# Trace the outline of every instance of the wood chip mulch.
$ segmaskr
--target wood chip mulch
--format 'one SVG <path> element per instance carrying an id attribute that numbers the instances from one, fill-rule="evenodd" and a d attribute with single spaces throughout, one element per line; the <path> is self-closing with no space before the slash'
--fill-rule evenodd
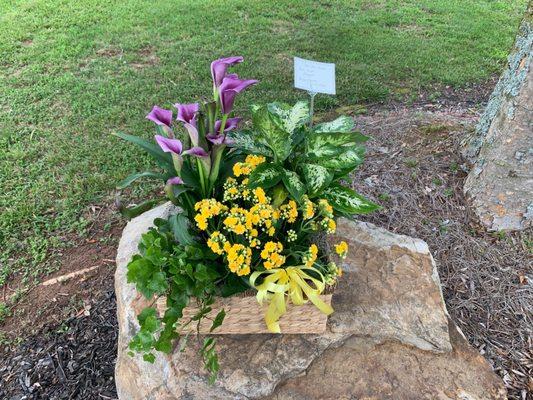
<path id="1" fill-rule="evenodd" d="M 28 338 L 14 351 L 0 359 L 0 398 L 7 400 L 64 400 L 77 399 L 90 400 L 94 399 L 104 400 L 117 398 L 114 380 L 114 366 L 115 362 L 118 330 L 116 318 L 116 308 L 114 292 L 111 290 L 101 295 L 80 315 L 68 319 L 58 326 L 46 328 L 38 335 Z"/>

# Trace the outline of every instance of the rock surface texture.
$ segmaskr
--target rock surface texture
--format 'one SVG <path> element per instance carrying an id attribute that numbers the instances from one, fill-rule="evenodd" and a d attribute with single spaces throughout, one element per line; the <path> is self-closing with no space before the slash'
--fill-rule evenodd
<path id="1" fill-rule="evenodd" d="M 475 134 L 465 140 L 463 154 L 473 165 L 466 180 L 464 189 L 471 201 L 474 209 L 484 226 L 491 231 L 509 231 L 526 229 L 533 226 L 533 51 L 533 4 L 531 4 L 516 39 L 514 51 L 508 58 L 508 65 L 494 89 L 485 111 L 476 127 Z"/>
<path id="2" fill-rule="evenodd" d="M 345 274 L 333 298 L 334 313 L 329 320 L 327 333 L 320 335 L 231 335 L 220 337 L 218 344 L 221 368 L 217 382 L 210 387 L 197 354 L 196 340 L 190 340 L 184 352 L 176 351 L 168 356 L 159 354 L 154 364 L 145 363 L 139 356 L 130 357 L 127 353 L 128 342 L 138 329 L 136 314 L 144 303 L 132 285 L 126 283 L 126 266 L 137 247 L 141 234 L 147 231 L 156 217 L 165 217 L 176 210 L 169 204 L 165 204 L 131 221 L 125 229 L 119 245 L 115 280 L 119 329 L 118 357 L 116 367 L 116 384 L 120 400 L 231 399 L 377 399 L 454 399 L 459 400 L 506 399 L 503 384 L 491 370 L 486 361 L 471 347 L 448 319 L 435 266 L 425 241 L 393 234 L 369 224 L 340 219 L 336 240 L 345 239 L 351 248 L 350 255 L 344 262 Z"/>

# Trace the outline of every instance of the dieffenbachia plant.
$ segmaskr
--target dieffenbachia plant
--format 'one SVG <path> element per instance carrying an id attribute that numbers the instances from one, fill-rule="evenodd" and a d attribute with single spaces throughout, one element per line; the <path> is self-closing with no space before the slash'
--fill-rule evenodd
<path id="1" fill-rule="evenodd" d="M 228 68 L 243 61 L 243 57 L 229 57 L 216 60 L 211 63 L 211 73 L 213 81 L 213 100 L 208 102 L 185 104 L 178 103 L 174 105 L 177 110 L 177 116 L 174 122 L 173 111 L 154 106 L 146 118 L 155 123 L 157 131 L 154 143 L 139 137 L 121 133 L 113 133 L 117 136 L 139 146 L 152 156 L 163 172 L 148 171 L 131 174 L 118 185 L 118 189 L 123 189 L 138 179 L 146 177 L 160 179 L 164 181 L 166 197 L 190 215 L 194 212 L 193 207 L 198 200 L 211 197 L 216 189 L 218 180 L 223 177 L 225 172 L 231 170 L 231 166 L 236 160 L 237 152 L 228 155 L 229 132 L 237 128 L 241 118 L 232 116 L 234 102 L 237 95 L 251 85 L 256 84 L 257 80 L 240 80 L 236 74 L 228 74 Z M 163 199 L 154 199 L 129 209 L 122 209 L 123 214 L 132 217 L 145 211 Z M 181 126 L 186 132 L 186 139 L 182 141 L 176 137 L 178 128 L 174 125 Z"/>
<path id="2" fill-rule="evenodd" d="M 275 202 L 281 204 L 289 194 L 300 203 L 306 194 L 308 199 L 323 198 L 328 200 L 338 214 L 345 215 L 370 213 L 380 207 L 351 189 L 341 185 L 339 182 L 363 162 L 365 150 L 362 144 L 369 138 L 356 131 L 353 119 L 347 116 L 342 116 L 330 122 L 322 123 L 309 127 L 310 111 L 307 102 L 298 102 L 292 107 L 286 104 L 274 102 L 263 106 L 252 106 L 253 127 L 249 130 L 232 131 L 230 135 L 234 147 L 240 148 L 246 152 L 265 156 L 270 162 L 260 165 L 250 176 L 249 187 L 274 188 Z"/>

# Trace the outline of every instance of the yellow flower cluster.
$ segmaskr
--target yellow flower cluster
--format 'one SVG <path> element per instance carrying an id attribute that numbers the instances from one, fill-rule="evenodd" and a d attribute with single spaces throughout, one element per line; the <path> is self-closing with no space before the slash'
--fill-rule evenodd
<path id="1" fill-rule="evenodd" d="M 327 268 L 324 275 L 325 283 L 328 285 L 332 285 L 336 282 L 337 278 L 341 277 L 343 273 L 342 269 L 335 264 L 337 263 L 331 262 L 327 264 Z"/>
<path id="2" fill-rule="evenodd" d="M 315 214 L 315 206 L 313 202 L 311 201 L 306 197 L 304 198 L 303 211 L 303 216 L 304 220 L 307 220 L 313 218 Z"/>
<path id="3" fill-rule="evenodd" d="M 335 233 L 336 229 L 336 223 L 334 219 L 332 218 L 326 217 L 321 221 L 320 222 L 320 227 L 326 231 L 326 233 L 331 234 Z"/>
<path id="4" fill-rule="evenodd" d="M 335 250 L 338 255 L 342 258 L 346 258 L 348 250 L 348 245 L 345 241 L 341 241 L 341 242 L 335 245 Z"/>
<path id="5" fill-rule="evenodd" d="M 287 204 L 281 205 L 279 209 L 281 217 L 285 219 L 290 223 L 294 223 L 296 220 L 298 216 L 298 211 L 296 202 L 294 200 L 290 200 Z"/>
<path id="6" fill-rule="evenodd" d="M 216 254 L 222 255 L 224 253 L 224 249 L 227 242 L 228 243 L 226 238 L 223 234 L 218 231 L 214 231 L 210 236 L 207 242 L 208 247 Z"/>
<path id="7" fill-rule="evenodd" d="M 265 243 L 264 247 L 261 253 L 261 257 L 264 261 L 263 265 L 267 270 L 269 269 L 278 268 L 282 266 L 285 262 L 285 256 L 281 255 L 282 250 L 283 252 L 283 247 L 282 243 L 278 242 L 268 241 L 270 242 Z"/>
<path id="8" fill-rule="evenodd" d="M 251 249 L 241 244 L 237 244 L 229 245 L 229 242 L 226 246 L 226 253 L 228 262 L 228 266 L 231 272 L 235 273 L 240 276 L 246 275 L 250 274 L 251 270 L 250 268 L 252 252 Z"/>
<path id="9" fill-rule="evenodd" d="M 309 248 L 309 249 L 304 256 L 302 261 L 303 261 L 306 267 L 312 267 L 314 264 L 317 258 L 318 254 L 318 247 L 314 244 L 312 244 Z"/>
<path id="10" fill-rule="evenodd" d="M 321 214 L 327 217 L 332 218 L 333 218 L 333 209 L 332 207 L 326 199 L 320 199 L 318 203 L 319 209 Z"/>
<path id="11" fill-rule="evenodd" d="M 236 177 L 243 175 L 249 175 L 257 166 L 265 161 L 265 157 L 256 155 L 248 155 L 244 162 L 239 162 L 234 164 L 233 168 L 233 172 Z"/>
<path id="12" fill-rule="evenodd" d="M 195 209 L 197 213 L 194 219 L 196 220 L 197 225 L 200 230 L 206 230 L 208 226 L 208 219 L 219 215 L 227 210 L 227 206 L 226 206 L 219 202 L 214 199 L 203 199 L 195 204 Z"/>

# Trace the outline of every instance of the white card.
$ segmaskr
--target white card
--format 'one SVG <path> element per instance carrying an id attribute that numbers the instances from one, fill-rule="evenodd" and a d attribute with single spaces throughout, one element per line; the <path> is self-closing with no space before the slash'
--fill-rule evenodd
<path id="1" fill-rule="evenodd" d="M 335 63 L 326 63 L 307 60 L 298 57 L 294 57 L 294 87 L 315 93 L 336 94 L 335 79 Z"/>

